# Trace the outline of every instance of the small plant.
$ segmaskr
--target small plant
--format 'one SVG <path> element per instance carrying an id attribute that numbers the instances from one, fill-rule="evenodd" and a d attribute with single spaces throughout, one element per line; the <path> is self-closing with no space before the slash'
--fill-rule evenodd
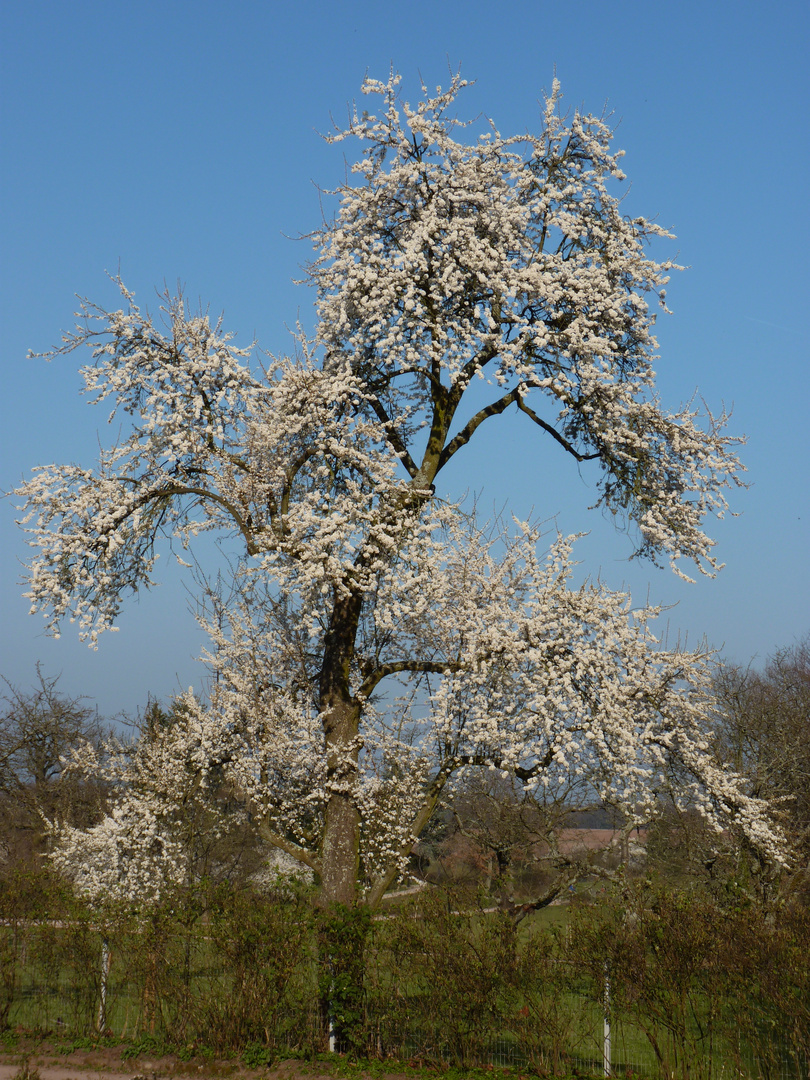
<path id="1" fill-rule="evenodd" d="M 100 1040 L 85 1036 L 80 1036 L 75 1038 L 70 1045 L 70 1051 L 93 1050 L 98 1045 Z"/>
<path id="2" fill-rule="evenodd" d="M 249 1068 L 258 1068 L 269 1066 L 273 1061 L 275 1056 L 272 1050 L 257 1042 L 252 1042 L 247 1044 L 242 1055 L 242 1062 Z"/>
<path id="3" fill-rule="evenodd" d="M 22 1060 L 19 1068 L 11 1080 L 41 1080 L 41 1076 L 39 1070 L 36 1065 L 32 1066 L 28 1056 L 24 1056 Z"/>
<path id="4" fill-rule="evenodd" d="M 148 1054 L 161 1057 L 167 1048 L 162 1039 L 146 1034 L 134 1040 L 122 1050 L 122 1061 L 126 1061 L 144 1054 Z"/>

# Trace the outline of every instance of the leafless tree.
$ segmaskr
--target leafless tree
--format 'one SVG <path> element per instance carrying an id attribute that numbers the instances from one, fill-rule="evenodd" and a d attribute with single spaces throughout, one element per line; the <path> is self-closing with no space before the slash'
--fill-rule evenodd
<path id="1" fill-rule="evenodd" d="M 100 747 L 106 733 L 106 725 L 95 710 L 80 697 L 71 697 L 58 691 L 59 676 L 47 678 L 37 666 L 37 685 L 27 691 L 5 680 L 6 692 L 1 699 L 3 707 L 0 716 L 0 859 L 7 865 L 30 859 L 43 849 L 46 829 L 43 816 L 68 820 L 78 827 L 86 827 L 98 817 L 104 801 L 103 785 L 81 780 L 64 769 L 65 757 L 74 749 L 87 742 Z"/>

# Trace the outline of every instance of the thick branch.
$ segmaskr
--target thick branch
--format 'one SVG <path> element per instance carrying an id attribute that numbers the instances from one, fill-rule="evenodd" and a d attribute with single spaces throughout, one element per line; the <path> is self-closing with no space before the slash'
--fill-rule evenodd
<path id="1" fill-rule="evenodd" d="M 384 426 L 387 438 L 394 451 L 400 459 L 411 477 L 415 477 L 419 471 L 408 450 L 382 404 L 377 398 L 371 398 L 371 404 L 378 418 Z"/>
<path id="2" fill-rule="evenodd" d="M 513 403 L 540 427 L 549 434 L 570 454 L 579 462 L 600 458 L 599 452 L 588 454 L 580 454 L 571 443 L 552 426 L 538 416 L 522 399 L 527 388 L 519 385 L 503 397 L 476 413 L 465 426 L 447 445 L 442 452 L 438 465 L 439 471 L 460 448 L 468 443 L 479 426 L 489 417 L 501 414 Z"/>
<path id="3" fill-rule="evenodd" d="M 457 380 L 456 384 L 462 392 L 469 385 L 473 378 L 477 374 L 498 355 L 498 351 L 493 342 L 489 342 L 483 349 L 464 365 L 461 378 Z"/>
<path id="4" fill-rule="evenodd" d="M 456 672 L 461 670 L 462 665 L 456 662 L 449 661 L 445 662 L 413 660 L 401 660 L 380 665 L 367 675 L 358 692 L 360 696 L 367 697 L 383 679 L 390 675 L 403 672 L 444 674 Z"/>
<path id="5" fill-rule="evenodd" d="M 221 506 L 231 517 L 246 541 L 248 554 L 255 554 L 258 549 L 254 543 L 247 522 L 232 504 L 221 496 L 205 488 L 174 483 L 160 489 L 148 492 L 134 501 L 123 518 L 116 522 L 116 526 L 131 515 L 134 510 L 153 501 L 174 496 L 195 495 L 203 499 L 207 499 Z"/>
<path id="6" fill-rule="evenodd" d="M 548 433 L 570 454 L 579 462 L 596 459 L 600 457 L 599 452 L 584 455 L 579 453 L 567 439 L 563 436 L 553 427 L 539 417 L 523 400 L 521 396 L 517 396 L 517 402 L 518 408 L 526 414 L 539 426 Z"/>
<path id="7" fill-rule="evenodd" d="M 550 747 L 544 756 L 531 767 L 514 766 L 505 770 L 512 773 L 515 777 L 525 783 L 533 778 L 548 767 L 554 759 L 555 751 Z M 495 759 L 487 755 L 462 755 L 456 759 L 458 764 L 469 766 L 493 766 L 497 769 L 504 770 L 503 764 L 500 758 Z"/>
<path id="8" fill-rule="evenodd" d="M 541 896 L 532 901 L 520 904 L 512 902 L 506 905 L 508 913 L 513 917 L 515 924 L 518 924 L 531 913 L 550 905 L 573 884 L 581 877 L 581 868 L 576 868 L 563 875 Z"/>
<path id="9" fill-rule="evenodd" d="M 452 765 L 445 763 L 430 785 L 425 799 L 414 819 L 406 839 L 373 884 L 366 897 L 366 903 L 372 911 L 379 907 L 385 894 L 397 876 L 401 859 L 409 853 L 415 841 L 419 837 L 431 818 L 443 788 L 455 765 L 455 761 Z"/>
<path id="10" fill-rule="evenodd" d="M 481 410 L 472 417 L 465 426 L 444 448 L 440 456 L 437 471 L 441 470 L 460 448 L 468 443 L 479 426 L 489 417 L 500 414 L 519 398 L 520 388 L 516 388 L 501 399 L 493 403 Z"/>
<path id="11" fill-rule="evenodd" d="M 259 823 L 258 830 L 261 836 L 270 843 L 312 870 L 316 874 L 320 875 L 321 869 L 319 860 L 299 846 L 287 840 L 264 823 Z"/>

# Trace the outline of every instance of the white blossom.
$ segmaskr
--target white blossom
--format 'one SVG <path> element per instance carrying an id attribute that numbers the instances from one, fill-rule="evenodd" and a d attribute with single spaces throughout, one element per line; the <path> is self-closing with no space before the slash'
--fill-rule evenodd
<path id="1" fill-rule="evenodd" d="M 99 824 L 88 829 L 79 829 L 58 821 L 49 823 L 54 844 L 51 858 L 57 868 L 72 880 L 78 892 L 97 905 L 115 903 L 144 908 L 175 888 L 192 882 L 200 867 L 195 866 L 199 841 L 209 845 L 227 832 L 239 810 L 225 814 L 216 801 L 212 787 L 222 783 L 222 775 L 211 775 L 230 754 L 229 736 L 201 706 L 190 691 L 177 700 L 164 725 L 148 725 L 131 745 L 112 740 L 103 759 L 90 743 L 75 749 L 65 763 L 65 770 L 105 783 L 112 794 L 112 806 Z"/>

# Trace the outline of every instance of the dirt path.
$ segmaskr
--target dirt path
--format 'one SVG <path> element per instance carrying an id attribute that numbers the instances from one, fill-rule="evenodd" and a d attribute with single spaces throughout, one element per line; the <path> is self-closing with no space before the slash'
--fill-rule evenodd
<path id="1" fill-rule="evenodd" d="M 123 1058 L 124 1047 L 99 1048 L 60 1053 L 56 1047 L 45 1044 L 30 1044 L 0 1051 L 0 1080 L 336 1080 L 337 1073 L 322 1062 L 282 1061 L 270 1067 L 251 1069 L 234 1060 L 199 1060 L 183 1061 L 174 1056 Z M 373 1080 L 415 1080 L 405 1072 L 377 1073 Z M 369 1080 L 364 1069 L 352 1069 L 352 1080 Z"/>

